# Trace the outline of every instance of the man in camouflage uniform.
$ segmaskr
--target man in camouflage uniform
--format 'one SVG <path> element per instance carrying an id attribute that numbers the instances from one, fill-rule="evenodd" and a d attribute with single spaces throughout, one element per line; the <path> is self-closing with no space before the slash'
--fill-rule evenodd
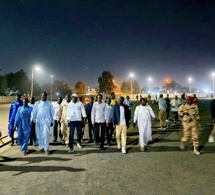
<path id="1" fill-rule="evenodd" d="M 179 108 L 178 113 L 182 118 L 183 130 L 183 135 L 181 139 L 180 146 L 181 149 L 184 149 L 186 143 L 190 138 L 191 137 L 193 142 L 194 148 L 194 154 L 199 155 L 200 155 L 200 152 L 198 150 L 199 143 L 198 138 L 198 120 L 200 119 L 198 107 L 197 105 L 193 104 L 193 97 L 189 96 L 188 95 L 186 103 L 182 104 Z"/>
<path id="2" fill-rule="evenodd" d="M 71 95 L 66 95 L 65 100 L 61 103 L 58 116 L 58 121 L 60 121 L 61 125 L 61 133 L 63 136 L 63 144 L 64 144 L 68 145 L 69 143 L 69 129 L 67 119 L 67 113 L 68 105 L 71 101 Z"/>

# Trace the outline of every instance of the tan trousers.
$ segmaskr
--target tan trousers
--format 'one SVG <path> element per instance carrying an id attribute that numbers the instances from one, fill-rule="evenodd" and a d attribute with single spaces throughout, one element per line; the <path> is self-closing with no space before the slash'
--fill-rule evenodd
<path id="1" fill-rule="evenodd" d="M 68 124 L 66 119 L 62 119 L 61 122 L 61 132 L 63 136 L 63 138 L 65 142 L 65 144 L 69 144 L 69 136 L 68 138 L 69 133 L 69 129 Z"/>
<path id="2" fill-rule="evenodd" d="M 159 110 L 159 115 L 160 127 L 166 126 L 166 124 L 164 118 L 166 111 L 164 110 Z"/>
<path id="3" fill-rule="evenodd" d="M 126 145 L 127 133 L 127 129 L 126 125 L 116 125 L 116 137 L 117 145 L 121 145 L 122 147 L 122 149 L 126 149 Z"/>
<path id="4" fill-rule="evenodd" d="M 210 135 L 214 137 L 215 137 L 215 124 L 213 124 L 213 130 L 212 130 Z"/>
<path id="5" fill-rule="evenodd" d="M 187 142 L 191 137 L 192 139 L 194 147 L 195 146 L 199 146 L 199 142 L 198 137 L 199 139 L 198 130 L 198 124 L 196 120 L 193 120 L 193 121 L 189 123 L 190 122 L 183 122 L 183 137 L 181 139 L 182 142 Z"/>

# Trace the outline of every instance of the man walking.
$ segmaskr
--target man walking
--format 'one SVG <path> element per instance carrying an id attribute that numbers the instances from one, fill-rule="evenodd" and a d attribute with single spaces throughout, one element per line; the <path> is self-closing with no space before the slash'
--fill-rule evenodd
<path id="1" fill-rule="evenodd" d="M 160 126 L 158 129 L 166 129 L 166 124 L 164 119 L 166 111 L 167 105 L 167 104 L 164 98 L 163 99 L 163 94 L 160 94 L 159 98 L 158 99 L 159 114 Z"/>
<path id="2" fill-rule="evenodd" d="M 16 95 L 16 100 L 12 101 L 11 104 L 9 113 L 8 132 L 11 139 L 11 145 L 14 145 L 14 129 L 15 131 L 14 126 L 15 118 L 17 111 L 19 107 L 23 106 L 23 103 L 21 99 L 21 95 L 19 94 Z"/>
<path id="3" fill-rule="evenodd" d="M 28 105 L 28 100 L 26 97 L 23 101 L 23 106 L 19 107 L 15 118 L 14 127 L 15 129 L 17 126 L 18 132 L 18 141 L 20 145 L 21 152 L 23 152 L 26 156 L 28 152 L 28 144 L 31 132 L 31 113 L 33 108 L 29 106 Z"/>
<path id="4" fill-rule="evenodd" d="M 53 110 L 54 112 L 53 117 L 54 121 L 53 132 L 53 142 L 56 142 L 58 138 L 58 130 L 59 122 L 58 118 L 61 102 L 62 104 L 62 97 L 59 97 L 57 103 L 53 105 Z"/>
<path id="5" fill-rule="evenodd" d="M 147 103 L 145 98 L 142 98 L 141 101 L 141 105 L 137 106 L 134 113 L 134 120 L 133 127 L 135 128 L 137 121 L 139 132 L 139 139 L 140 151 L 143 152 L 149 149 L 148 144 L 148 142 L 152 140 L 151 122 L 151 115 L 155 120 L 156 118 L 156 117 L 153 110 L 152 110 L 151 106 L 147 105 L 146 103 Z"/>
<path id="6" fill-rule="evenodd" d="M 30 141 L 29 145 L 33 145 L 34 143 L 34 146 L 38 146 L 38 141 L 36 137 L 35 124 L 35 122 L 31 121 L 31 130 Z M 32 97 L 31 96 L 30 101 L 28 105 L 34 109 L 35 105 L 35 99 L 36 98 Z"/>
<path id="7" fill-rule="evenodd" d="M 63 144 L 64 144 L 68 145 L 69 143 L 69 128 L 67 120 L 67 115 L 68 105 L 71 101 L 71 94 L 70 96 L 69 94 L 65 96 L 65 101 L 62 102 L 60 106 L 58 117 L 58 121 L 60 121 L 61 125 L 61 133 L 63 137 L 62 140 L 63 138 Z"/>
<path id="8" fill-rule="evenodd" d="M 179 107 L 178 114 L 182 117 L 183 133 L 180 144 L 180 148 L 183 150 L 185 147 L 185 145 L 190 138 L 192 138 L 194 149 L 194 154 L 199 155 L 200 155 L 200 152 L 198 150 L 199 143 L 198 136 L 198 121 L 200 118 L 199 114 L 198 107 L 197 105 L 193 104 L 193 97 L 189 96 L 187 98 L 187 102 Z"/>
<path id="9" fill-rule="evenodd" d="M 79 101 L 78 102 L 78 98 L 77 94 L 73 94 L 72 96 L 72 100 L 68 105 L 67 115 L 68 125 L 70 127 L 69 140 L 69 148 L 68 152 L 71 153 L 75 152 L 74 151 L 73 142 L 74 144 L 74 133 L 76 127 L 77 135 L 77 146 L 78 148 L 82 148 L 81 142 L 82 136 L 82 125 L 85 126 L 86 118 L 86 114 L 83 103 Z M 83 117 L 83 122 L 82 120 Z"/>
<path id="10" fill-rule="evenodd" d="M 94 102 L 92 110 L 91 115 L 92 124 L 94 128 L 94 136 L 95 146 L 97 146 L 99 142 L 99 131 L 101 128 L 101 137 L 100 150 L 104 150 L 105 131 L 106 123 L 105 117 L 106 109 L 106 105 L 102 100 L 102 96 L 100 93 L 97 97 L 98 101 L 96 102 Z"/>
<path id="11" fill-rule="evenodd" d="M 126 145 L 127 133 L 127 129 L 129 126 L 129 122 L 131 117 L 129 109 L 127 105 L 123 104 L 124 100 L 124 97 L 120 97 L 119 99 L 119 103 L 114 106 L 113 111 L 113 119 L 112 117 L 113 124 L 116 129 L 116 134 L 117 148 L 121 150 L 123 154 L 126 154 Z"/>
<path id="12" fill-rule="evenodd" d="M 214 98 L 211 102 L 210 107 L 211 115 L 213 123 L 213 129 L 209 137 L 209 141 L 208 139 L 209 143 L 210 143 L 214 142 L 215 132 L 215 100 Z"/>
<path id="13" fill-rule="evenodd" d="M 43 92 L 40 100 L 35 103 L 35 106 L 32 112 L 33 120 L 36 124 L 36 134 L 38 141 L 40 151 L 43 152 L 45 151 L 46 154 L 49 155 L 49 146 L 50 130 L 50 126 L 53 126 L 53 107 L 50 101 L 48 100 L 47 99 L 47 93 L 45 92 Z"/>
<path id="14" fill-rule="evenodd" d="M 92 143 L 93 141 L 92 135 L 94 134 L 94 129 L 92 125 L 91 116 L 92 109 L 94 101 L 94 97 L 92 97 L 94 96 L 90 97 L 90 102 L 87 104 L 86 104 L 85 108 L 86 112 L 88 125 L 89 139 L 88 143 Z"/>

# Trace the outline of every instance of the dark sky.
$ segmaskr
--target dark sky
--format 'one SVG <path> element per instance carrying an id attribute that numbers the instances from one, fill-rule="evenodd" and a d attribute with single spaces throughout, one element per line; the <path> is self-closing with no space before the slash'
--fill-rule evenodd
<path id="1" fill-rule="evenodd" d="M 101 74 L 103 70 L 110 70 L 119 85 L 124 80 L 128 79 L 131 72 L 135 74 L 135 79 L 139 82 L 141 87 L 145 85 L 149 76 L 153 78 L 152 86 L 162 86 L 165 78 L 173 79 L 179 82 L 183 85 L 188 85 L 188 77 L 193 77 L 193 87 L 206 88 L 210 91 L 212 83 L 210 74 L 215 70 L 215 5 L 214 1 L 184 0 L 177 1 L 169 0 L 152 1 L 144 0 L 102 0 L 98 1 L 76 0 L 49 0 L 22 0 L 0 0 L 0 66 L 2 74 L 11 72 L 15 72 L 22 68 L 30 75 L 34 64 L 41 64 L 42 71 L 35 73 L 35 79 L 39 82 L 50 81 L 50 75 L 53 74 L 55 79 L 67 81 L 72 87 L 77 80 L 85 81 L 88 86 L 93 87 L 97 85 L 97 79 Z"/>

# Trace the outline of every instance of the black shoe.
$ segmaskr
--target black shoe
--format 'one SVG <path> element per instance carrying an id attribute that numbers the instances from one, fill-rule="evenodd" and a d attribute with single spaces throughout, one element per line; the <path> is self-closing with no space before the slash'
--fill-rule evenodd
<path id="1" fill-rule="evenodd" d="M 14 144 L 14 139 L 11 139 L 11 146 L 15 145 Z"/>
<path id="2" fill-rule="evenodd" d="M 100 145 L 100 149 L 101 151 L 105 151 L 104 147 L 101 147 Z"/>
<path id="3" fill-rule="evenodd" d="M 40 153 L 44 153 L 45 152 L 44 149 L 40 149 Z"/>
<path id="4" fill-rule="evenodd" d="M 53 142 L 57 142 L 56 138 L 55 140 L 54 138 Z"/>
<path id="5" fill-rule="evenodd" d="M 91 139 L 87 141 L 89 142 L 87 143 L 93 143 L 93 140 Z"/>
<path id="6" fill-rule="evenodd" d="M 29 146 L 32 146 L 33 144 L 33 142 L 29 142 Z"/>

